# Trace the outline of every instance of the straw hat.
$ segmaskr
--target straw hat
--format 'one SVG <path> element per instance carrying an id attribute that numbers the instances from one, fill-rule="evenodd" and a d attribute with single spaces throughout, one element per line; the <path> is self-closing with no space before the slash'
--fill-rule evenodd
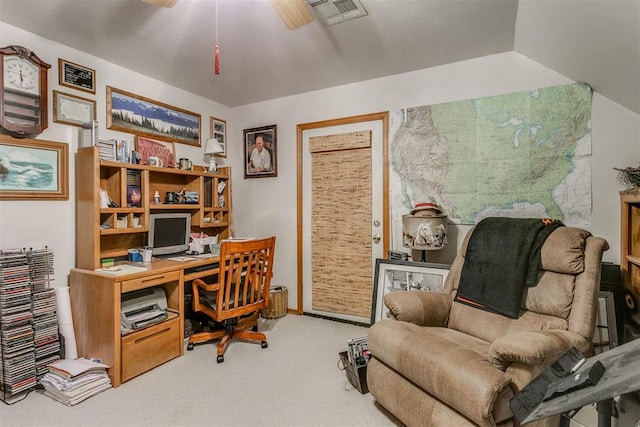
<path id="1" fill-rule="evenodd" d="M 411 211 L 411 215 L 415 215 L 421 212 L 424 214 L 432 214 L 438 215 L 443 213 L 442 209 L 435 203 L 435 199 L 431 197 L 424 201 L 418 202 L 413 206 L 415 207 Z M 423 212 L 425 211 L 431 211 L 429 212 Z"/>

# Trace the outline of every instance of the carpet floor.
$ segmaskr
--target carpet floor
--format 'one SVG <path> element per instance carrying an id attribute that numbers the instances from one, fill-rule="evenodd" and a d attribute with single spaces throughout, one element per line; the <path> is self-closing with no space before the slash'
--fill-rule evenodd
<path id="1" fill-rule="evenodd" d="M 401 424 L 374 402 L 370 394 L 363 395 L 348 383 L 345 372 L 338 368 L 339 352 L 346 350 L 347 339 L 366 335 L 367 329 L 360 326 L 306 316 L 288 315 L 279 319 L 261 320 L 259 328 L 267 334 L 269 347 L 263 350 L 259 344 L 232 340 L 226 352 L 224 363 L 216 364 L 216 347 L 213 343 L 199 345 L 193 350 L 115 388 L 109 389 L 74 406 L 68 407 L 36 391 L 31 392 L 25 399 L 12 405 L 0 404 L 0 418 L 4 426 L 188 426 L 196 425 L 219 426 L 396 426 Z"/>

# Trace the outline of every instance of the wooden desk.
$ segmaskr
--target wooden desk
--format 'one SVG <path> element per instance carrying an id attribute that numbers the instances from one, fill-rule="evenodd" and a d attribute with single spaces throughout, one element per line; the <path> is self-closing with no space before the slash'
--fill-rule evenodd
<path id="1" fill-rule="evenodd" d="M 102 359 L 103 363 L 110 365 L 109 376 L 114 387 L 167 361 L 184 354 L 184 284 L 196 278 L 202 278 L 218 273 L 218 256 L 185 261 L 175 261 L 163 259 L 155 259 L 150 263 L 144 265 L 148 271 L 116 276 L 85 269 L 72 269 L 70 276 L 70 294 L 76 340 L 79 357 L 90 357 Z M 123 293 L 157 286 L 162 287 L 167 297 L 168 317 L 165 321 L 131 333 L 125 336 L 121 335 L 121 297 Z"/>

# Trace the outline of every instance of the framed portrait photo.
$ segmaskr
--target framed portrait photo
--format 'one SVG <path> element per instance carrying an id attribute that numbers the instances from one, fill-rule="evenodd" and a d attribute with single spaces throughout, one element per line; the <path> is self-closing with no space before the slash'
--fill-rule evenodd
<path id="1" fill-rule="evenodd" d="M 273 177 L 277 177 L 277 125 L 271 125 L 262 127 L 244 130 L 245 178 L 252 178 Z"/>
<path id="2" fill-rule="evenodd" d="M 446 264 L 383 259 L 377 259 L 374 274 L 374 285 L 372 302 L 371 319 L 372 324 L 381 319 L 389 318 L 389 311 L 384 303 L 384 295 L 391 292 L 414 290 L 421 290 L 435 292 L 442 292 L 446 278 L 448 274 L 450 266 Z"/>

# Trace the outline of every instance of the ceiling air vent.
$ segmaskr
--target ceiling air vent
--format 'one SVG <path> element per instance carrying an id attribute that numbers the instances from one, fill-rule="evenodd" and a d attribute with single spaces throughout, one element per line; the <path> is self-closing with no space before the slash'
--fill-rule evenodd
<path id="1" fill-rule="evenodd" d="M 367 12 L 364 8 L 359 0 L 306 0 L 306 1 L 312 9 L 319 20 L 323 22 L 327 25 L 332 25 L 367 15 Z"/>

